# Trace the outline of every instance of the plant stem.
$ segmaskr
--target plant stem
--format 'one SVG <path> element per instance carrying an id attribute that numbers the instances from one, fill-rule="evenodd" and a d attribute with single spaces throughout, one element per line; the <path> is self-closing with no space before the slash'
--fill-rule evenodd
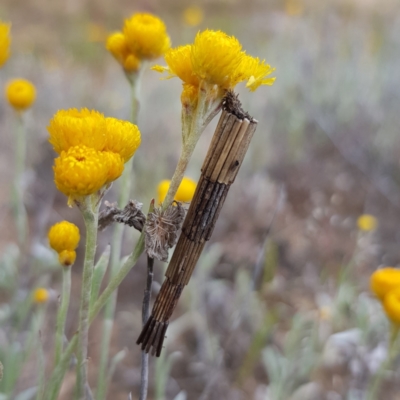
<path id="1" fill-rule="evenodd" d="M 153 279 L 153 275 L 154 259 L 148 256 L 147 259 L 147 278 L 146 285 L 143 298 L 142 313 L 142 323 L 144 327 L 150 315 L 150 309 L 151 291 Z M 149 354 L 142 350 L 141 361 L 141 380 L 140 389 L 139 400 L 147 400 L 148 384 L 148 374 L 149 358 Z"/>
<path id="2" fill-rule="evenodd" d="M 26 131 L 23 119 L 21 113 L 16 113 L 16 134 L 17 138 L 15 158 L 15 172 L 14 195 L 14 199 L 15 205 L 14 212 L 17 230 L 19 245 L 23 248 L 26 242 L 27 232 L 27 215 L 23 200 L 24 194 L 24 179 L 26 152 Z"/>
<path id="3" fill-rule="evenodd" d="M 106 398 L 107 388 L 107 371 L 110 343 L 118 292 L 116 289 L 110 297 L 106 305 L 104 312 L 102 331 L 100 356 L 96 396 L 97 400 L 102 400 Z M 110 275 L 110 280 L 114 276 L 120 267 L 120 261 L 125 224 L 115 224 L 111 244 Z M 124 171 L 119 182 L 119 206 L 124 207 L 127 203 L 129 199 L 131 191 L 133 174 L 132 175 L 133 156 L 125 165 Z M 132 103 L 131 114 L 131 122 L 136 124 L 139 106 L 138 91 L 140 72 L 128 77 L 131 88 Z"/>
<path id="4" fill-rule="evenodd" d="M 62 269 L 63 273 L 63 278 L 61 299 L 61 303 L 58 311 L 57 318 L 56 327 L 55 350 L 55 359 L 54 363 L 55 367 L 59 362 L 63 351 L 64 338 L 65 332 L 65 324 L 70 301 L 71 279 L 71 266 L 64 267 L 63 265 Z"/>
<path id="5" fill-rule="evenodd" d="M 88 342 L 90 297 L 96 247 L 98 219 L 98 204 L 94 205 L 92 196 L 87 196 L 85 206 L 81 208 L 86 228 L 86 235 L 85 256 L 82 279 L 82 285 L 79 318 L 78 343 L 77 354 L 77 375 L 76 394 L 75 398 L 78 400 L 85 399 L 85 387 L 87 383 L 87 362 Z"/>
<path id="6" fill-rule="evenodd" d="M 121 283 L 128 273 L 137 262 L 138 259 L 144 250 L 144 233 L 142 233 L 136 245 L 134 250 L 116 274 L 110 281 L 105 289 L 90 310 L 89 317 L 89 324 L 92 323 L 95 318 L 106 303 L 114 291 Z M 67 347 L 64 351 L 59 363 L 55 368 L 49 380 L 48 400 L 56 400 L 66 371 L 68 367 L 70 359 L 78 342 L 78 334 L 76 334 L 70 341 Z"/>
<path id="7" fill-rule="evenodd" d="M 389 346 L 387 356 L 380 366 L 373 379 L 367 389 L 367 400 L 377 400 L 379 392 L 385 373 L 391 366 L 395 358 L 398 353 L 397 339 L 399 331 L 399 327 L 393 324 L 391 326 L 391 332 Z"/>

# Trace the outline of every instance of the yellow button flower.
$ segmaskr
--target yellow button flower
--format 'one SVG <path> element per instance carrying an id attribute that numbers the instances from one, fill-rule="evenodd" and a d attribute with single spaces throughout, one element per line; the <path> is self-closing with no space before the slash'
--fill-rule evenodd
<path id="1" fill-rule="evenodd" d="M 394 324 L 399 325 L 400 325 L 400 287 L 398 287 L 388 292 L 384 299 L 384 304 L 383 302 L 384 309 L 388 317 Z"/>
<path id="2" fill-rule="evenodd" d="M 121 32 L 115 32 L 108 36 L 106 43 L 106 48 L 114 57 L 124 68 L 128 72 L 132 72 L 138 70 L 140 66 L 140 60 L 134 55 L 130 51 L 127 44 L 124 34 Z"/>
<path id="3" fill-rule="evenodd" d="M 49 292 L 44 288 L 38 288 L 36 289 L 35 289 L 32 296 L 33 298 L 33 302 L 38 303 L 44 303 L 48 301 L 49 297 Z"/>
<path id="4" fill-rule="evenodd" d="M 141 142 L 141 135 L 137 126 L 127 121 L 123 121 L 113 118 L 106 118 L 106 142 L 103 150 L 115 153 L 118 153 L 126 163 L 133 155 L 135 153 Z"/>
<path id="5" fill-rule="evenodd" d="M 257 58 L 252 57 L 248 55 L 245 55 L 242 60 L 240 67 L 241 73 L 245 76 L 245 80 L 248 80 L 246 87 L 251 91 L 255 91 L 259 86 L 264 85 L 272 85 L 276 79 L 275 77 L 269 78 L 266 77 L 276 70 L 269 65 L 265 63 L 265 60 L 261 61 Z M 233 87 L 236 85 L 234 83 Z"/>
<path id="6" fill-rule="evenodd" d="M 106 151 L 101 153 L 102 156 L 104 160 L 105 165 L 107 165 L 108 172 L 107 175 L 106 183 L 110 183 L 115 180 L 119 178 L 121 176 L 124 169 L 124 160 L 120 154 L 112 152 Z"/>
<path id="7" fill-rule="evenodd" d="M 59 261 L 61 265 L 67 267 L 73 265 L 76 259 L 76 252 L 72 250 L 65 250 L 59 253 Z"/>
<path id="8" fill-rule="evenodd" d="M 196 188 L 197 183 L 188 177 L 184 177 L 181 183 L 175 196 L 174 200 L 181 202 L 190 202 L 194 195 Z M 158 188 L 158 200 L 161 204 L 165 198 L 169 188 L 171 180 L 164 180 L 159 183 Z"/>
<path id="9" fill-rule="evenodd" d="M 10 54 L 10 42 L 11 44 L 10 30 L 11 24 L 8 23 L 4 23 L 0 21 L 0 67 L 3 66 L 8 59 Z"/>
<path id="10" fill-rule="evenodd" d="M 85 146 L 76 146 L 70 148 L 67 152 L 63 151 L 59 157 L 55 159 L 55 164 L 53 168 L 55 176 L 55 184 L 60 191 L 71 198 L 90 195 L 96 192 L 108 182 L 117 178 L 116 169 L 122 174 L 123 166 L 123 161 L 121 157 L 111 157 L 108 152 L 100 152 Z M 117 167 L 112 163 L 118 163 L 119 167 Z"/>
<path id="11" fill-rule="evenodd" d="M 373 216 L 368 214 L 362 214 L 357 220 L 357 224 L 358 228 L 362 231 L 372 231 L 376 229 L 378 224 L 378 223 L 377 219 Z"/>
<path id="12" fill-rule="evenodd" d="M 170 46 L 170 39 L 167 34 L 165 25 L 162 20 L 152 14 L 144 13 L 139 13 L 134 15 L 129 19 L 125 20 L 123 31 L 129 50 L 140 59 L 154 59 L 163 55 Z"/>
<path id="13" fill-rule="evenodd" d="M 5 90 L 5 94 L 8 101 L 11 106 L 18 111 L 22 111 L 28 108 L 32 105 L 36 98 L 36 90 L 34 85 L 30 81 L 23 79 L 14 79 L 8 83 Z"/>
<path id="14" fill-rule="evenodd" d="M 62 221 L 53 225 L 48 232 L 48 236 L 50 247 L 59 253 L 65 250 L 75 250 L 79 244 L 80 236 L 79 228 L 74 224 L 67 221 Z"/>
<path id="15" fill-rule="evenodd" d="M 49 142 L 53 145 L 54 150 L 59 154 L 63 151 L 67 151 L 72 147 L 82 145 L 100 151 L 104 149 L 106 142 L 106 123 L 104 115 L 94 110 L 89 110 L 85 108 L 80 110 L 74 109 L 64 110 L 60 110 L 55 114 L 47 128 L 50 134 Z"/>
<path id="16" fill-rule="evenodd" d="M 229 88 L 230 85 L 229 78 L 240 65 L 243 55 L 239 41 L 234 37 L 229 36 L 223 32 L 219 31 L 206 30 L 197 34 L 192 48 L 191 55 L 193 70 L 200 79 L 212 84 L 216 84 L 222 88 Z"/>
<path id="17" fill-rule="evenodd" d="M 385 297 L 387 293 L 395 288 L 400 287 L 400 270 L 391 267 L 387 267 L 378 270 L 374 272 L 371 276 L 370 281 L 370 287 L 373 293 L 382 301 Z"/>

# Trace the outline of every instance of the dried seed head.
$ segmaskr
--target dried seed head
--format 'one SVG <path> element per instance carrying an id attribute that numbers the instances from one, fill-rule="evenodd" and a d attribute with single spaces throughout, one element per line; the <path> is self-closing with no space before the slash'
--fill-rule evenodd
<path id="1" fill-rule="evenodd" d="M 168 261 L 168 250 L 176 244 L 178 237 L 178 233 L 185 217 L 185 210 L 180 202 L 174 202 L 164 211 L 159 208 L 155 208 L 153 212 L 148 215 L 145 227 L 145 248 L 149 257 L 164 261 Z"/>
<path id="2" fill-rule="evenodd" d="M 110 203 L 106 200 L 104 203 L 106 207 L 105 209 L 101 211 L 99 215 L 98 228 L 99 231 L 103 231 L 107 226 L 111 225 L 115 221 L 114 217 L 122 211 L 117 207 L 117 203 Z"/>
<path id="3" fill-rule="evenodd" d="M 123 210 L 119 214 L 114 217 L 115 221 L 120 223 L 124 223 L 124 224 L 134 228 L 141 232 L 146 221 L 146 217 L 141 210 L 143 204 L 135 200 L 130 200 Z"/>

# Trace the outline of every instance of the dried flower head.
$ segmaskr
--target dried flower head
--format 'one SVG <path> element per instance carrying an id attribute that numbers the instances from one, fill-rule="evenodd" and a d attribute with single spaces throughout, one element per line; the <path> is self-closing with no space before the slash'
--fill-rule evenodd
<path id="1" fill-rule="evenodd" d="M 11 106 L 18 111 L 22 111 L 28 108 L 32 105 L 36 98 L 36 90 L 34 85 L 30 81 L 23 79 L 14 79 L 8 83 L 5 90 L 5 94 L 8 101 Z"/>
<path id="2" fill-rule="evenodd" d="M 384 309 L 389 319 L 396 325 L 400 325 L 400 287 L 398 287 L 388 292 L 385 297 L 383 303 Z"/>
<path id="3" fill-rule="evenodd" d="M 146 217 L 141 210 L 143 204 L 135 200 L 130 200 L 123 210 L 114 217 L 115 221 L 127 225 L 136 229 L 141 232 L 146 221 Z"/>
<path id="4" fill-rule="evenodd" d="M 33 301 L 35 303 L 44 303 L 48 301 L 49 297 L 49 291 L 44 288 L 39 288 L 35 289 L 32 295 Z"/>
<path id="5" fill-rule="evenodd" d="M 370 287 L 372 292 L 382 301 L 383 301 L 387 293 L 397 287 L 400 287 L 400 270 L 391 267 L 387 267 L 378 270 L 373 273 L 370 278 Z"/>
<path id="6" fill-rule="evenodd" d="M 187 203 L 191 201 L 194 195 L 196 188 L 197 183 L 188 177 L 184 177 L 181 182 L 175 196 L 174 200 L 178 202 Z M 164 180 L 159 183 L 158 188 L 158 202 L 161 204 L 164 200 L 168 191 L 170 184 L 171 180 Z"/>
<path id="7" fill-rule="evenodd" d="M 102 231 L 107 227 L 115 222 L 115 216 L 117 215 L 122 211 L 117 207 L 117 203 L 111 203 L 107 201 L 104 202 L 105 208 L 99 213 L 98 230 Z"/>
<path id="8" fill-rule="evenodd" d="M 367 232 L 375 230 L 377 227 L 378 223 L 377 219 L 373 216 L 369 214 L 362 214 L 357 220 L 357 224 L 358 228 L 362 231 L 366 231 Z"/>
<path id="9" fill-rule="evenodd" d="M 11 24 L 8 23 L 4 23 L 0 21 L 0 67 L 3 66 L 8 59 L 10 54 L 10 42 L 11 44 L 10 30 Z"/>
<path id="10" fill-rule="evenodd" d="M 149 214 L 145 226 L 145 249 L 149 257 L 164 261 L 168 261 L 168 250 L 176 244 L 178 237 L 178 233 L 185 217 L 185 210 L 179 202 L 175 202 L 164 211 L 160 208 L 155 208 L 153 212 Z"/>
<path id="11" fill-rule="evenodd" d="M 149 13 L 139 13 L 124 21 L 123 33 L 125 37 L 127 45 L 131 53 L 140 59 L 147 59 L 151 60 L 162 56 L 170 46 L 170 39 L 167 34 L 165 25 L 161 19 Z"/>

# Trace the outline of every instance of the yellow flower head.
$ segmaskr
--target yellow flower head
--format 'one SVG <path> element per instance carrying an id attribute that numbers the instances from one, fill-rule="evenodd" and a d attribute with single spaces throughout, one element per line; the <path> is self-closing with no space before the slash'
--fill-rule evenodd
<path id="1" fill-rule="evenodd" d="M 44 288 L 38 288 L 36 289 L 35 289 L 32 296 L 33 298 L 33 302 L 36 303 L 44 303 L 48 301 L 49 297 L 49 292 Z"/>
<path id="2" fill-rule="evenodd" d="M 50 247 L 54 249 L 58 253 L 59 253 L 65 250 L 74 250 L 77 248 L 80 238 L 79 228 L 74 224 L 67 221 L 62 221 L 55 224 L 49 229 L 48 236 Z"/>
<path id="3" fill-rule="evenodd" d="M 123 170 L 123 160 L 121 156 L 117 154 L 108 152 L 100 152 L 94 149 L 81 145 L 80 146 L 70 147 L 68 151 L 63 151 L 59 157 L 55 159 L 55 164 L 53 168 L 55 176 L 55 183 L 57 188 L 63 193 L 71 198 L 90 195 L 96 192 L 107 183 L 119 177 Z"/>
<path id="4" fill-rule="evenodd" d="M 186 8 L 183 13 L 183 21 L 188 25 L 193 27 L 198 25 L 202 22 L 204 17 L 204 13 L 202 9 L 200 7 L 196 6 L 192 6 L 187 8 Z"/>
<path id="5" fill-rule="evenodd" d="M 246 79 L 248 79 L 246 86 L 251 91 L 255 91 L 259 86 L 264 85 L 272 85 L 276 78 L 274 77 L 266 78 L 276 69 L 265 63 L 265 60 L 261 61 L 257 58 L 245 55 L 240 66 L 240 68 L 246 76 Z"/>
<path id="6" fill-rule="evenodd" d="M 135 153 L 141 142 L 141 137 L 140 132 L 137 126 L 127 121 L 123 121 L 113 118 L 106 118 L 106 141 L 104 150 L 115 153 L 118 153 L 126 163 L 133 155 Z"/>
<path id="7" fill-rule="evenodd" d="M 188 108 L 192 109 L 196 107 L 198 100 L 198 96 L 199 88 L 200 87 L 189 84 L 183 84 L 183 90 L 181 96 L 181 100 L 182 106 Z"/>
<path id="8" fill-rule="evenodd" d="M 188 177 L 184 177 L 181 183 L 175 196 L 174 200 L 181 202 L 190 202 L 194 195 L 196 188 L 197 183 Z M 164 180 L 159 183 L 158 188 L 158 200 L 161 204 L 165 198 L 169 188 L 171 180 Z"/>
<path id="9" fill-rule="evenodd" d="M 11 106 L 18 111 L 24 110 L 28 108 L 32 105 L 35 100 L 36 96 L 36 90 L 34 85 L 30 81 L 23 79 L 14 79 L 8 83 L 5 90 L 5 94 L 8 101 Z"/>
<path id="10" fill-rule="evenodd" d="M 11 44 L 10 30 L 11 24 L 6 23 L 2 23 L 0 20 L 0 67 L 5 64 L 5 63 L 8 59 L 10 54 L 10 42 Z"/>
<path id="11" fill-rule="evenodd" d="M 78 111 L 77 109 L 59 110 L 54 116 L 47 128 L 50 134 L 49 142 L 53 145 L 54 150 L 59 154 L 63 151 L 67 151 L 73 146 L 83 145 L 100 151 L 104 149 L 106 141 L 106 123 L 103 114 L 96 111 L 84 108 Z"/>
<path id="12" fill-rule="evenodd" d="M 357 224 L 358 228 L 362 231 L 372 231 L 376 229 L 378 224 L 378 223 L 377 219 L 373 216 L 368 214 L 362 214 L 357 220 Z"/>
<path id="13" fill-rule="evenodd" d="M 62 266 L 67 267 L 73 265 L 76 259 L 76 252 L 73 250 L 63 250 L 63 251 L 59 253 L 59 261 Z"/>
<path id="14" fill-rule="evenodd" d="M 387 268 L 380 269 L 376 271 L 371 275 L 370 282 L 370 287 L 372 291 L 382 302 L 385 297 L 387 293 L 395 288 L 400 287 L 400 270 L 390 267 L 385 267 Z"/>
<path id="15" fill-rule="evenodd" d="M 388 317 L 394 324 L 399 325 L 400 325 L 400 287 L 398 287 L 388 292 L 384 299 L 383 305 L 386 313 Z"/>
<path id="16" fill-rule="evenodd" d="M 212 84 L 216 84 L 222 88 L 230 88 L 230 78 L 238 68 L 241 62 L 244 53 L 241 50 L 241 45 L 237 39 L 219 31 L 206 30 L 197 34 L 191 52 L 191 58 L 194 72 L 200 79 Z"/>
<path id="17" fill-rule="evenodd" d="M 123 31 L 129 50 L 140 59 L 154 59 L 163 55 L 170 46 L 170 39 L 167 34 L 165 25 L 162 20 L 152 14 L 144 13 L 139 13 L 134 15 L 129 19 L 125 20 Z"/>
<path id="18" fill-rule="evenodd" d="M 130 72 L 137 71 L 140 66 L 140 60 L 134 55 L 130 52 L 124 35 L 122 32 L 116 32 L 109 35 L 106 42 L 106 48 L 123 67 L 126 71 Z"/>

